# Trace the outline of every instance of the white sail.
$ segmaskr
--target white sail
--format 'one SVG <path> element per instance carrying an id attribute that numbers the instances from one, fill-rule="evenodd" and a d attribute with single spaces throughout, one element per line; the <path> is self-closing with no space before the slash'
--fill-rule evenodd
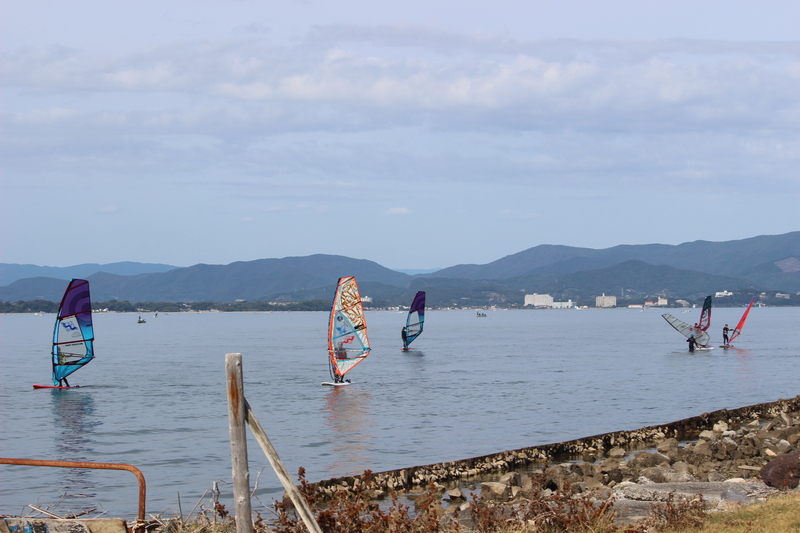
<path id="1" fill-rule="evenodd" d="M 706 346 L 710 340 L 708 333 L 702 330 L 680 320 L 669 314 L 663 314 L 662 317 L 679 332 L 687 338 L 693 335 L 698 345 L 702 347 Z"/>

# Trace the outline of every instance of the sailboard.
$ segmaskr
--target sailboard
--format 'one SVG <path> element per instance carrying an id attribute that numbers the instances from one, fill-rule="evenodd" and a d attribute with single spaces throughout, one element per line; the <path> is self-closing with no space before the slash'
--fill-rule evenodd
<path id="1" fill-rule="evenodd" d="M 410 307 L 405 326 L 401 332 L 401 337 L 403 340 L 403 350 L 408 350 L 409 345 L 422 333 L 423 329 L 426 293 L 423 291 L 418 291 L 415 296 Z"/>
<path id="2" fill-rule="evenodd" d="M 369 343 L 361 298 L 355 278 L 351 276 L 339 279 L 332 303 L 329 320 L 328 337 L 328 345 L 329 365 L 332 382 L 323 382 L 322 385 L 335 386 L 347 385 L 351 382 L 343 377 L 367 357 L 371 349 Z"/>
<path id="3" fill-rule="evenodd" d="M 680 320 L 669 314 L 663 314 L 662 316 L 670 325 L 687 338 L 694 335 L 698 348 L 706 347 L 710 339 L 708 333 L 687 323 Z"/>
<path id="4" fill-rule="evenodd" d="M 61 385 L 62 380 L 66 383 L 67 377 L 88 363 L 95 357 L 93 347 L 94 335 L 93 330 L 89 281 L 80 279 L 72 279 L 67 286 L 58 310 L 54 328 L 52 347 L 52 372 L 53 386 L 33 385 L 34 388 L 71 388 Z"/>
<path id="5" fill-rule="evenodd" d="M 728 343 L 719 347 L 725 348 L 732 347 L 732 341 L 740 335 L 743 328 L 745 322 L 754 303 L 754 296 L 751 301 L 742 316 L 740 320 L 734 329 L 733 332 L 729 338 Z"/>

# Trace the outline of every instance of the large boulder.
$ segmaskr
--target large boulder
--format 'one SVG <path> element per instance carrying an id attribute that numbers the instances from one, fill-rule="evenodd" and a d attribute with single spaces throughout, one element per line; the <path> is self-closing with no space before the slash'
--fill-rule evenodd
<path id="1" fill-rule="evenodd" d="M 769 462 L 761 469 L 760 474 L 763 481 L 769 486 L 780 489 L 792 489 L 797 488 L 800 481 L 800 449 L 777 457 Z"/>

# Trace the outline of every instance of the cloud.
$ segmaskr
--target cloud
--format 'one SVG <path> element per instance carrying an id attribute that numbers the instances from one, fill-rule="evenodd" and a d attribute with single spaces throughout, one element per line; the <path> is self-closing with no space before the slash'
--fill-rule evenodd
<path id="1" fill-rule="evenodd" d="M 100 214 L 111 214 L 118 213 L 122 211 L 122 209 L 119 205 L 110 204 L 102 207 L 99 211 Z"/>
<path id="2" fill-rule="evenodd" d="M 408 215 L 412 212 L 407 208 L 403 207 L 397 207 L 393 208 L 390 208 L 383 214 L 388 216 L 403 215 Z"/>

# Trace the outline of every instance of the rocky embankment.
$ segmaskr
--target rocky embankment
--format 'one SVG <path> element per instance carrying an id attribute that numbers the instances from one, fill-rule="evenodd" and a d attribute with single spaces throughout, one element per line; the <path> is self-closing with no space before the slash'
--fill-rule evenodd
<path id="1" fill-rule="evenodd" d="M 792 453 L 800 440 L 800 396 L 792 399 L 709 413 L 668 424 L 626 432 L 616 432 L 560 443 L 516 450 L 470 459 L 374 474 L 376 499 L 390 491 L 418 492 L 432 483 L 441 489 L 443 505 L 466 509 L 465 492 L 480 490 L 481 495 L 488 499 L 511 504 L 541 496 L 541 491 L 555 491 L 569 484 L 573 490 L 600 500 L 614 499 L 614 507 L 623 521 L 632 521 L 646 516 L 652 502 L 665 501 L 670 495 L 694 497 L 700 493 L 710 507 L 725 509 L 762 499 L 782 488 L 797 488 L 799 451 Z M 361 484 L 360 476 L 322 481 L 316 485 L 322 494 L 331 494 L 340 489 L 351 489 Z M 779 456 L 794 460 L 779 466 L 763 467 Z"/>

